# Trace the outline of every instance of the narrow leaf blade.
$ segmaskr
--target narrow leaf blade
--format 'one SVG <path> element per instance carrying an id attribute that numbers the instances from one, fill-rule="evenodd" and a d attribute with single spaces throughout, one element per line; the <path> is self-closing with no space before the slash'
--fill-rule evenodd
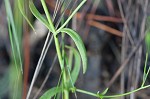
<path id="1" fill-rule="evenodd" d="M 71 77 L 73 85 L 74 85 L 78 77 L 80 69 L 81 62 L 80 55 L 76 49 L 72 47 L 68 46 L 64 46 L 67 48 L 73 51 L 73 53 L 75 60 L 74 67 L 71 73 Z"/>
<path id="2" fill-rule="evenodd" d="M 149 54 L 150 52 L 150 31 L 149 29 L 146 33 L 145 40 L 147 51 Z"/>
<path id="3" fill-rule="evenodd" d="M 108 92 L 109 88 L 107 88 L 100 94 L 104 95 Z"/>
<path id="4" fill-rule="evenodd" d="M 66 33 L 72 38 L 76 45 L 78 49 L 81 56 L 83 68 L 83 73 L 85 73 L 87 68 L 87 59 L 85 47 L 81 38 L 76 32 L 71 29 L 67 28 L 63 28 L 61 31 L 61 32 L 65 32 Z"/>
<path id="5" fill-rule="evenodd" d="M 40 13 L 35 6 L 32 0 L 30 0 L 29 5 L 29 7 L 33 15 L 40 21 L 52 32 L 52 28 L 50 27 L 48 22 Z"/>
<path id="6" fill-rule="evenodd" d="M 36 33 L 34 28 L 30 21 L 26 15 L 24 10 L 23 3 L 21 0 L 18 0 L 18 7 L 21 13 L 28 23 L 35 33 Z"/>
<path id="7" fill-rule="evenodd" d="M 62 90 L 62 88 L 60 87 L 55 87 L 50 89 L 41 96 L 40 99 L 50 99 L 55 95 L 61 92 Z"/>

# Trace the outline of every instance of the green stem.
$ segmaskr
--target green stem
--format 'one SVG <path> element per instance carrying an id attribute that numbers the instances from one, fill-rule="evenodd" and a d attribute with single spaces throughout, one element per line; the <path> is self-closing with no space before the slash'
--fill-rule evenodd
<path id="1" fill-rule="evenodd" d="M 136 92 L 150 87 L 150 85 L 146 85 L 148 86 L 141 87 L 132 91 L 122 94 L 114 95 L 105 96 L 105 95 L 101 97 L 104 98 L 115 98 L 124 96 L 129 95 Z M 83 90 L 79 89 L 76 89 L 76 91 L 82 93 L 92 96 L 100 98 L 99 94 L 97 94 Z"/>
<path id="2" fill-rule="evenodd" d="M 136 92 L 150 87 L 150 85 L 146 85 L 148 86 L 141 87 L 132 91 L 122 94 L 114 95 L 107 96 L 103 96 L 103 98 L 114 98 L 124 96 L 131 94 Z"/>
<path id="3" fill-rule="evenodd" d="M 54 37 L 56 49 L 58 57 L 59 62 L 60 64 L 61 70 L 64 70 L 63 75 L 63 82 L 65 86 L 66 89 L 67 84 L 66 86 L 67 79 L 66 76 L 67 78 L 66 74 L 66 70 L 65 72 L 64 68 L 65 70 L 64 65 L 61 52 L 58 38 L 57 39 L 57 35 L 54 34 Z M 69 94 L 68 90 L 65 89 L 64 91 L 64 99 L 69 99 Z"/>
<path id="4" fill-rule="evenodd" d="M 79 89 L 76 89 L 76 93 L 77 92 L 85 94 L 96 97 L 99 97 L 99 95 L 94 93 L 83 90 Z"/>
<path id="5" fill-rule="evenodd" d="M 53 34 L 55 32 L 55 28 L 53 24 L 52 20 L 47 7 L 45 1 L 46 0 L 41 0 L 42 5 L 45 12 L 47 18 L 50 26 L 52 30 Z"/>
<path id="6" fill-rule="evenodd" d="M 62 55 L 60 49 L 59 41 L 56 34 L 55 36 L 54 34 L 54 39 L 57 53 L 59 62 L 60 64 L 61 70 L 63 70 L 64 66 L 62 59 Z"/>
<path id="7" fill-rule="evenodd" d="M 56 33 L 59 33 L 61 30 L 62 29 L 65 27 L 72 18 L 83 5 L 86 1 L 87 0 L 83 0 L 78 6 L 72 13 L 62 26 L 58 29 L 57 29 Z"/>
<path id="8" fill-rule="evenodd" d="M 150 71 L 150 65 L 148 69 L 148 70 L 145 76 L 144 80 L 142 84 L 142 88 L 143 87 L 146 81 L 148 75 Z"/>
<path id="9" fill-rule="evenodd" d="M 146 70 L 148 58 L 148 51 L 146 54 L 145 64 L 144 68 L 143 81 L 141 87 L 143 87 L 145 83 L 146 79 Z"/>
<path id="10" fill-rule="evenodd" d="M 69 99 L 69 94 L 68 90 L 64 90 L 64 99 Z"/>
<path id="11" fill-rule="evenodd" d="M 69 99 L 69 93 L 67 85 L 67 76 L 65 68 L 63 70 L 63 82 L 62 82 L 64 87 L 63 94 L 64 99 Z"/>

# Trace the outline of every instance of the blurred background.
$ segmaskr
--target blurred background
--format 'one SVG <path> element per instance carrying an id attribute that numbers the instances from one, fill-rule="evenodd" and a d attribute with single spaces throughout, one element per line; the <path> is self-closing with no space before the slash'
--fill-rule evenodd
<path id="1" fill-rule="evenodd" d="M 77 14 L 72 19 L 67 26 L 77 31 L 82 38 L 86 48 L 88 59 L 88 66 L 86 74 L 83 75 L 81 72 L 77 81 L 76 86 L 81 89 L 87 90 L 94 93 L 101 92 L 109 87 L 108 95 L 123 93 L 136 89 L 141 86 L 142 80 L 144 64 L 145 63 L 146 49 L 144 39 L 145 33 L 149 26 L 149 21 L 146 19 L 149 15 L 150 4 L 149 0 L 87 0 L 87 1 Z M 45 26 L 36 19 L 31 13 L 28 7 L 28 0 L 24 1 L 25 10 L 36 31 L 36 35 L 22 16 L 17 6 L 17 0 L 9 0 L 13 14 L 16 28 L 16 31 L 19 31 L 18 37 L 19 37 L 18 43 L 20 46 L 21 57 L 23 68 L 24 73 L 19 83 L 21 87 L 20 92 L 22 99 L 25 99 L 26 94 L 30 85 L 35 69 L 39 59 L 47 36 L 48 30 Z M 9 34 L 9 30 L 5 5 L 4 0 L 0 0 L 0 99 L 10 99 L 12 91 L 10 91 L 11 82 L 10 79 L 17 76 L 11 72 L 15 72 L 12 68 L 14 64 L 12 63 L 13 59 Z M 33 88 L 32 93 L 30 99 L 37 99 L 47 90 L 54 86 L 56 86 L 59 78 L 60 72 L 58 61 L 55 57 L 56 54 L 55 45 L 53 41 L 49 47 L 38 76 Z M 46 0 L 46 3 L 51 15 L 57 13 L 53 24 L 57 25 L 62 15 L 63 15 L 65 21 L 74 9 L 82 0 Z M 118 99 L 150 99 L 150 89 L 146 89 L 124 97 Z M 35 5 L 40 12 L 40 13 L 44 15 L 44 12 L 40 0 L 33 0 Z M 83 94 L 77 93 L 78 99 L 97 99 L 93 97 Z M 65 44 L 72 44 L 71 39 L 66 35 L 65 40 Z M 66 9 L 65 9 L 64 13 L 60 12 L 62 8 L 61 3 L 65 5 Z M 60 2 L 57 12 L 55 12 L 56 6 Z M 74 95 L 75 94 L 71 94 L 71 99 L 76 99 Z M 149 75 L 146 84 L 150 84 Z M 40 92 L 39 90 L 41 86 L 43 87 Z M 149 60 L 147 66 L 149 66 L 150 64 Z"/>

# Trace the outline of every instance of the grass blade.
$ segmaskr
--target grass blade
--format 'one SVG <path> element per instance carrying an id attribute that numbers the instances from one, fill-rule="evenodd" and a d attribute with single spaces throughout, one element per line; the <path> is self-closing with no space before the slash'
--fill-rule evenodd
<path id="1" fill-rule="evenodd" d="M 6 11 L 8 19 L 10 22 L 10 24 L 12 28 L 12 34 L 14 38 L 14 41 L 16 45 L 16 49 L 18 54 L 17 56 L 19 57 L 20 67 L 20 68 L 23 74 L 23 70 L 21 56 L 20 49 L 19 42 L 16 29 L 13 16 L 10 4 L 9 0 L 5 0 Z"/>

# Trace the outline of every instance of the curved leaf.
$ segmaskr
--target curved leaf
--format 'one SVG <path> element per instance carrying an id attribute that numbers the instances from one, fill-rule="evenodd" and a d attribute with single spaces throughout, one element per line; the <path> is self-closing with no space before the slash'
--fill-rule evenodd
<path id="1" fill-rule="evenodd" d="M 108 92 L 109 88 L 107 88 L 100 94 L 104 95 Z"/>
<path id="2" fill-rule="evenodd" d="M 76 32 L 71 29 L 67 28 L 64 28 L 59 31 L 67 33 L 71 38 L 72 38 L 76 45 L 78 49 L 81 56 L 83 68 L 83 73 L 85 73 L 87 68 L 87 59 L 85 47 L 81 38 Z"/>
<path id="3" fill-rule="evenodd" d="M 35 33 L 36 33 L 34 28 L 27 16 L 26 17 L 25 11 L 23 5 L 23 1 L 22 0 L 18 0 L 18 7 L 21 13 L 28 23 Z"/>
<path id="4" fill-rule="evenodd" d="M 61 92 L 62 90 L 62 88 L 60 87 L 55 87 L 50 89 L 41 96 L 40 99 L 50 99 L 55 95 Z"/>
<path id="5" fill-rule="evenodd" d="M 80 55 L 76 49 L 72 47 L 68 46 L 64 46 L 67 48 L 73 51 L 74 56 L 75 60 L 74 67 L 71 73 L 71 77 L 73 85 L 74 85 L 78 77 L 80 69 L 81 62 Z"/>
<path id="6" fill-rule="evenodd" d="M 40 21 L 52 32 L 52 28 L 50 26 L 48 22 L 40 13 L 35 6 L 32 0 L 30 0 L 29 5 L 31 11 L 34 16 Z"/>

